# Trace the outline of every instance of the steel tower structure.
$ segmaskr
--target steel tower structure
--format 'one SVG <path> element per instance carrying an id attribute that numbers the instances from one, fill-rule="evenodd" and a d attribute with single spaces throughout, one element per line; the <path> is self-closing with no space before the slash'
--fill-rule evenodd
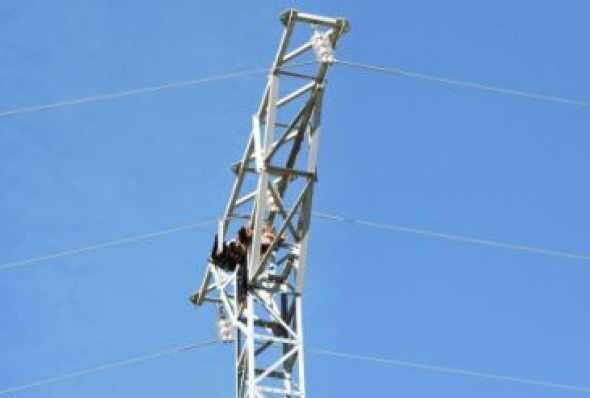
<path id="1" fill-rule="evenodd" d="M 273 395 L 288 397 L 305 397 L 304 344 L 302 329 L 302 300 L 314 183 L 317 179 L 316 166 L 319 139 L 322 103 L 327 73 L 334 60 L 334 49 L 339 39 L 350 27 L 344 18 L 329 18 L 287 10 L 280 17 L 284 30 L 257 113 L 252 118 L 252 128 L 243 156 L 232 168 L 236 178 L 223 216 L 218 225 L 218 246 L 233 236 L 240 227 L 246 225 L 251 228 L 252 235 L 247 254 L 247 284 L 240 281 L 241 271 L 229 272 L 209 261 L 200 289 L 190 298 L 194 304 L 213 303 L 219 306 L 219 320 L 220 336 L 223 341 L 236 343 L 236 397 L 258 398 Z M 270 225 L 275 229 L 274 241 L 262 252 L 263 228 Z"/>

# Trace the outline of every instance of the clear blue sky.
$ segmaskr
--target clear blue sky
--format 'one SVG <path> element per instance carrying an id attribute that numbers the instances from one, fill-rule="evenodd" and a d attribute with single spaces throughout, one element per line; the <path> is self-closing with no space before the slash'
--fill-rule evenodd
<path id="1" fill-rule="evenodd" d="M 590 100 L 590 54 L 588 50 L 590 4 L 584 1 L 371 1 L 28 1 L 4 0 L 0 14 L 0 110 L 45 103 L 270 65 L 282 28 L 276 17 L 286 8 L 348 17 L 353 28 L 336 53 L 342 59 L 384 65 L 519 89 Z M 590 108 L 576 107 L 336 67 L 332 72 L 326 94 L 315 209 L 375 221 L 580 253 L 590 252 L 590 156 Z M 304 308 L 307 346 L 590 387 L 589 262 L 457 243 L 313 219 Z M 264 74 L 193 87 L 0 118 L 0 263 L 221 216 L 233 180 L 228 166 L 240 156 L 265 82 Z M 212 227 L 0 272 L 0 389 L 213 337 L 216 333 L 213 309 L 195 310 L 186 299 L 200 281 L 213 232 Z M 233 393 L 233 351 L 228 347 L 216 347 L 21 392 L 14 397 L 230 397 Z M 307 355 L 309 397 L 576 397 L 577 393 Z"/>

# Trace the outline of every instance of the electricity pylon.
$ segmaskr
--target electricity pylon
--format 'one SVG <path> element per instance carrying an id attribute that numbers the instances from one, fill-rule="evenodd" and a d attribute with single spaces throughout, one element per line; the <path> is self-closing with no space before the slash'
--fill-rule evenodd
<path id="1" fill-rule="evenodd" d="M 231 167 L 236 177 L 224 215 L 218 226 L 218 248 L 242 226 L 251 227 L 251 240 L 247 246 L 247 270 L 229 271 L 209 260 L 201 287 L 191 298 L 194 304 L 213 303 L 219 306 L 220 338 L 227 342 L 236 340 L 236 397 L 258 398 L 273 395 L 288 397 L 305 397 L 304 352 L 302 298 L 314 184 L 317 180 L 316 165 L 320 133 L 321 109 L 327 73 L 334 60 L 334 50 L 339 39 L 350 27 L 344 18 L 329 18 L 288 10 L 279 17 L 285 28 L 257 113 L 252 117 L 252 130 L 242 158 Z M 263 230 L 271 225 L 275 230 L 274 240 L 262 250 Z"/>

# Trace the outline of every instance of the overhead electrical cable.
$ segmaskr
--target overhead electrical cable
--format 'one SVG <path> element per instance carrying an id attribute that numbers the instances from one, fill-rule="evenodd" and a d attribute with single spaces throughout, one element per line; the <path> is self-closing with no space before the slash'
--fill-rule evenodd
<path id="1" fill-rule="evenodd" d="M 9 109 L 0 111 L 0 117 L 15 115 L 41 111 L 93 102 L 109 100 L 136 95 L 168 90 L 181 88 L 230 79 L 247 76 L 260 74 L 268 72 L 268 69 L 254 69 L 229 73 L 203 78 L 193 79 L 175 82 L 166 83 L 154 86 L 149 86 L 122 91 L 71 99 L 67 99 L 51 103 Z"/>
<path id="2" fill-rule="evenodd" d="M 510 95 L 523 97 L 527 98 L 583 107 L 590 108 L 590 102 L 563 97 L 501 87 L 464 80 L 447 78 L 418 72 L 410 71 L 398 68 L 378 66 L 363 63 L 340 60 L 336 60 L 335 63 L 345 66 L 354 68 L 393 75 L 418 79 L 450 85 Z"/>
<path id="3" fill-rule="evenodd" d="M 425 236 L 430 238 L 505 249 L 530 253 L 539 255 L 586 261 L 590 261 L 590 255 L 567 252 L 529 246 L 520 245 L 494 240 L 483 239 L 461 235 L 448 234 L 430 230 L 413 228 L 394 224 L 387 224 L 320 212 L 314 212 L 313 217 L 333 221 L 354 224 L 361 226 L 403 233 Z M 216 223 L 219 220 L 211 219 L 168 228 L 164 230 L 135 235 L 91 245 L 43 255 L 37 257 L 0 264 L 0 272 L 13 268 L 22 267 L 50 260 L 67 257 L 117 246 L 146 240 L 176 233 L 185 232 Z"/>
<path id="4" fill-rule="evenodd" d="M 103 101 L 136 95 L 163 91 L 193 86 L 225 80 L 249 76 L 262 74 L 271 72 L 268 68 L 253 68 L 255 69 L 242 70 L 209 77 L 192 79 L 175 82 L 171 82 L 153 86 L 148 86 L 127 90 L 96 95 L 78 98 L 67 99 L 51 103 L 0 110 L 0 117 L 22 114 L 41 111 L 93 102 Z M 292 63 L 285 68 L 297 67 L 311 64 L 314 62 L 302 62 L 300 63 Z"/>
<path id="5" fill-rule="evenodd" d="M 546 388 L 566 390 L 581 393 L 590 393 L 590 388 L 542 380 L 532 379 L 473 371 L 464 369 L 446 367 L 421 363 L 402 361 L 387 358 L 355 354 L 345 352 L 313 348 L 306 351 L 310 353 L 337 358 L 368 362 L 391 366 L 441 373 L 444 374 L 483 378 L 499 382 L 509 382 Z M 125 367 L 139 363 L 156 360 L 175 355 L 220 344 L 222 342 L 215 340 L 191 343 L 161 351 L 134 357 L 123 360 L 59 375 L 44 379 L 0 390 L 0 396 L 13 394 L 33 388 L 40 387 L 61 381 L 90 375 L 106 371 Z"/>
<path id="6" fill-rule="evenodd" d="M 266 68 L 255 68 L 213 76 L 166 83 L 153 86 L 146 86 L 133 89 L 64 100 L 50 103 L 0 110 L 0 117 L 23 114 L 94 102 L 110 100 L 130 96 L 181 88 L 230 79 L 266 73 L 271 72 Z M 349 67 L 394 75 L 420 79 L 445 84 L 511 95 L 584 107 L 590 107 L 590 102 L 577 100 L 569 98 L 494 86 L 465 80 L 447 78 L 398 68 L 378 66 L 364 63 L 336 60 L 337 64 Z M 307 65 L 314 62 L 301 63 L 289 65 L 293 67 Z"/>
<path id="7" fill-rule="evenodd" d="M 143 362 L 152 361 L 166 357 L 215 345 L 221 342 L 216 339 L 207 341 L 190 343 L 177 347 L 144 355 L 133 357 L 127 359 L 98 366 L 84 369 L 69 373 L 58 375 L 41 380 L 0 390 L 0 396 L 12 394 L 33 388 L 43 386 L 57 382 L 89 375 L 94 374 Z"/>
<path id="8" fill-rule="evenodd" d="M 163 230 L 125 237 L 100 243 L 48 254 L 28 259 L 4 263 L 0 265 L 0 271 L 2 271 L 13 268 L 26 266 L 42 262 L 59 258 L 68 257 L 76 255 L 120 245 L 152 239 L 168 235 L 187 231 L 210 225 L 218 221 L 213 219 L 181 225 Z"/>
<path id="9" fill-rule="evenodd" d="M 455 375 L 468 376 L 488 379 L 497 381 L 531 385 L 540 387 L 567 390 L 582 393 L 590 393 L 590 387 L 583 387 L 548 381 L 531 379 L 480 372 L 456 368 L 445 367 L 436 365 L 402 361 L 379 357 L 319 349 L 307 349 L 308 352 L 320 355 L 329 356 L 337 358 L 368 362 L 427 371 Z"/>
<path id="10" fill-rule="evenodd" d="M 590 261 L 590 255 L 580 254 L 528 246 L 514 244 L 505 242 L 444 233 L 429 230 L 413 228 L 398 225 L 381 223 L 370 221 L 346 217 L 328 213 L 314 212 L 315 217 L 328 220 L 349 223 L 379 229 L 397 232 L 426 236 L 430 238 L 440 239 L 464 243 L 473 244 L 531 253 L 540 255 L 579 260 Z"/>

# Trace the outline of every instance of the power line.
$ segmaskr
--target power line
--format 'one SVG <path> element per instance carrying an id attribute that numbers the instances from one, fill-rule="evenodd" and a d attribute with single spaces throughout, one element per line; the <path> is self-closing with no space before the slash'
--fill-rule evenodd
<path id="1" fill-rule="evenodd" d="M 590 256 L 587 255 L 514 244 L 505 242 L 477 238 L 459 235 L 448 234 L 429 230 L 412 228 L 399 225 L 378 223 L 370 221 L 346 217 L 328 213 L 314 212 L 313 217 L 333 221 L 341 222 L 396 232 L 413 234 L 438 239 L 505 249 L 526 252 L 540 255 L 587 261 L 590 261 Z M 59 258 L 63 258 L 120 245 L 151 239 L 171 234 L 183 232 L 195 229 L 215 223 L 216 219 L 211 219 L 178 226 L 163 230 L 130 236 L 105 242 L 35 257 L 33 258 L 0 264 L 0 272 L 13 268 L 21 267 Z"/>
<path id="2" fill-rule="evenodd" d="M 269 72 L 269 68 L 255 68 L 202 78 L 166 83 L 160 85 L 143 87 L 122 91 L 71 99 L 67 99 L 51 103 L 14 108 L 0 111 L 0 117 L 10 116 L 88 103 L 121 98 L 134 95 L 170 90 L 241 77 L 260 74 Z M 445 78 L 428 74 L 410 71 L 398 68 L 384 67 L 355 62 L 336 60 L 337 64 L 350 67 L 395 75 L 408 77 L 482 90 L 518 96 L 585 107 L 590 107 L 590 102 L 581 101 L 567 98 L 494 86 L 463 80 Z M 309 65 L 314 62 L 304 62 L 306 63 L 293 64 L 289 67 Z"/>
<path id="3" fill-rule="evenodd" d="M 41 262 L 59 258 L 68 257 L 88 252 L 95 251 L 115 246 L 152 239 L 163 236 L 195 229 L 215 223 L 218 220 L 208 220 L 191 223 L 159 231 L 130 236 L 96 244 L 35 257 L 33 258 L 5 263 L 0 265 L 0 271 L 30 265 Z"/>
<path id="4" fill-rule="evenodd" d="M 509 382 L 528 385 L 586 393 L 590 393 L 590 388 L 571 385 L 542 380 L 538 380 L 467 370 L 413 362 L 402 361 L 386 358 L 320 349 L 308 349 L 307 352 L 319 355 L 329 356 L 337 358 L 354 360 L 415 369 L 446 374 L 483 378 L 503 382 Z M 69 379 L 90 375 L 143 362 L 158 360 L 162 358 L 219 344 L 219 339 L 192 343 L 161 351 L 134 357 L 123 360 L 59 375 L 33 382 L 0 390 L 0 395 L 7 395 Z"/>
<path id="5" fill-rule="evenodd" d="M 502 375 L 472 371 L 463 369 L 446 367 L 412 362 L 401 361 L 385 358 L 341 352 L 318 349 L 308 349 L 307 351 L 315 354 L 360 361 L 370 362 L 388 365 L 415 369 L 441 373 L 484 378 L 497 381 L 508 382 L 530 385 L 541 387 L 565 390 L 586 393 L 590 393 L 590 388 L 570 385 L 548 381 L 531 379 Z"/>
<path id="6" fill-rule="evenodd" d="M 377 66 L 373 65 L 355 62 L 336 60 L 335 63 L 345 66 L 393 75 L 401 76 L 420 79 L 434 82 L 469 88 L 517 96 L 546 101 L 590 108 L 590 102 L 583 101 L 557 96 L 500 87 L 463 80 L 446 78 L 433 75 L 410 71 L 398 68 Z"/>
<path id="7" fill-rule="evenodd" d="M 177 347 L 145 355 L 133 357 L 120 361 L 114 362 L 99 366 L 80 370 L 73 372 L 55 376 L 45 379 L 30 383 L 8 388 L 0 391 L 0 396 L 20 392 L 31 388 L 43 386 L 64 380 L 85 376 L 102 372 L 116 368 L 119 368 L 147 361 L 151 361 L 178 354 L 203 348 L 221 343 L 217 339 L 206 341 L 187 344 Z"/>
<path id="8" fill-rule="evenodd" d="M 143 87 L 122 91 L 84 97 L 80 98 L 68 99 L 46 104 L 37 105 L 8 109 L 0 112 L 0 117 L 22 114 L 88 103 L 115 99 L 135 95 L 156 92 L 193 86 L 225 80 L 272 72 L 267 68 L 256 68 L 254 69 L 242 70 L 209 77 L 193 79 L 176 82 L 165 83 L 160 85 Z M 290 64 L 283 67 L 286 69 L 314 64 L 316 62 L 300 62 Z"/>
<path id="9" fill-rule="evenodd" d="M 589 255 L 566 252 L 529 246 L 520 245 L 498 241 L 444 233 L 428 230 L 413 228 L 397 225 L 380 223 L 364 220 L 351 218 L 327 213 L 315 212 L 314 216 L 318 218 L 334 221 L 343 222 L 390 231 L 420 235 L 432 238 L 454 241 L 464 243 L 473 244 L 531 253 L 541 255 L 571 259 L 589 261 L 590 257 Z"/>
<path id="10" fill-rule="evenodd" d="M 150 86 L 134 89 L 72 99 L 68 99 L 52 103 L 9 109 L 0 112 L 0 117 L 22 114 L 88 103 L 109 100 L 135 95 L 175 89 L 230 79 L 265 73 L 269 72 L 268 68 L 254 69 L 234 72 L 203 78 L 186 80 L 177 82 L 172 82 L 154 86 Z"/>

